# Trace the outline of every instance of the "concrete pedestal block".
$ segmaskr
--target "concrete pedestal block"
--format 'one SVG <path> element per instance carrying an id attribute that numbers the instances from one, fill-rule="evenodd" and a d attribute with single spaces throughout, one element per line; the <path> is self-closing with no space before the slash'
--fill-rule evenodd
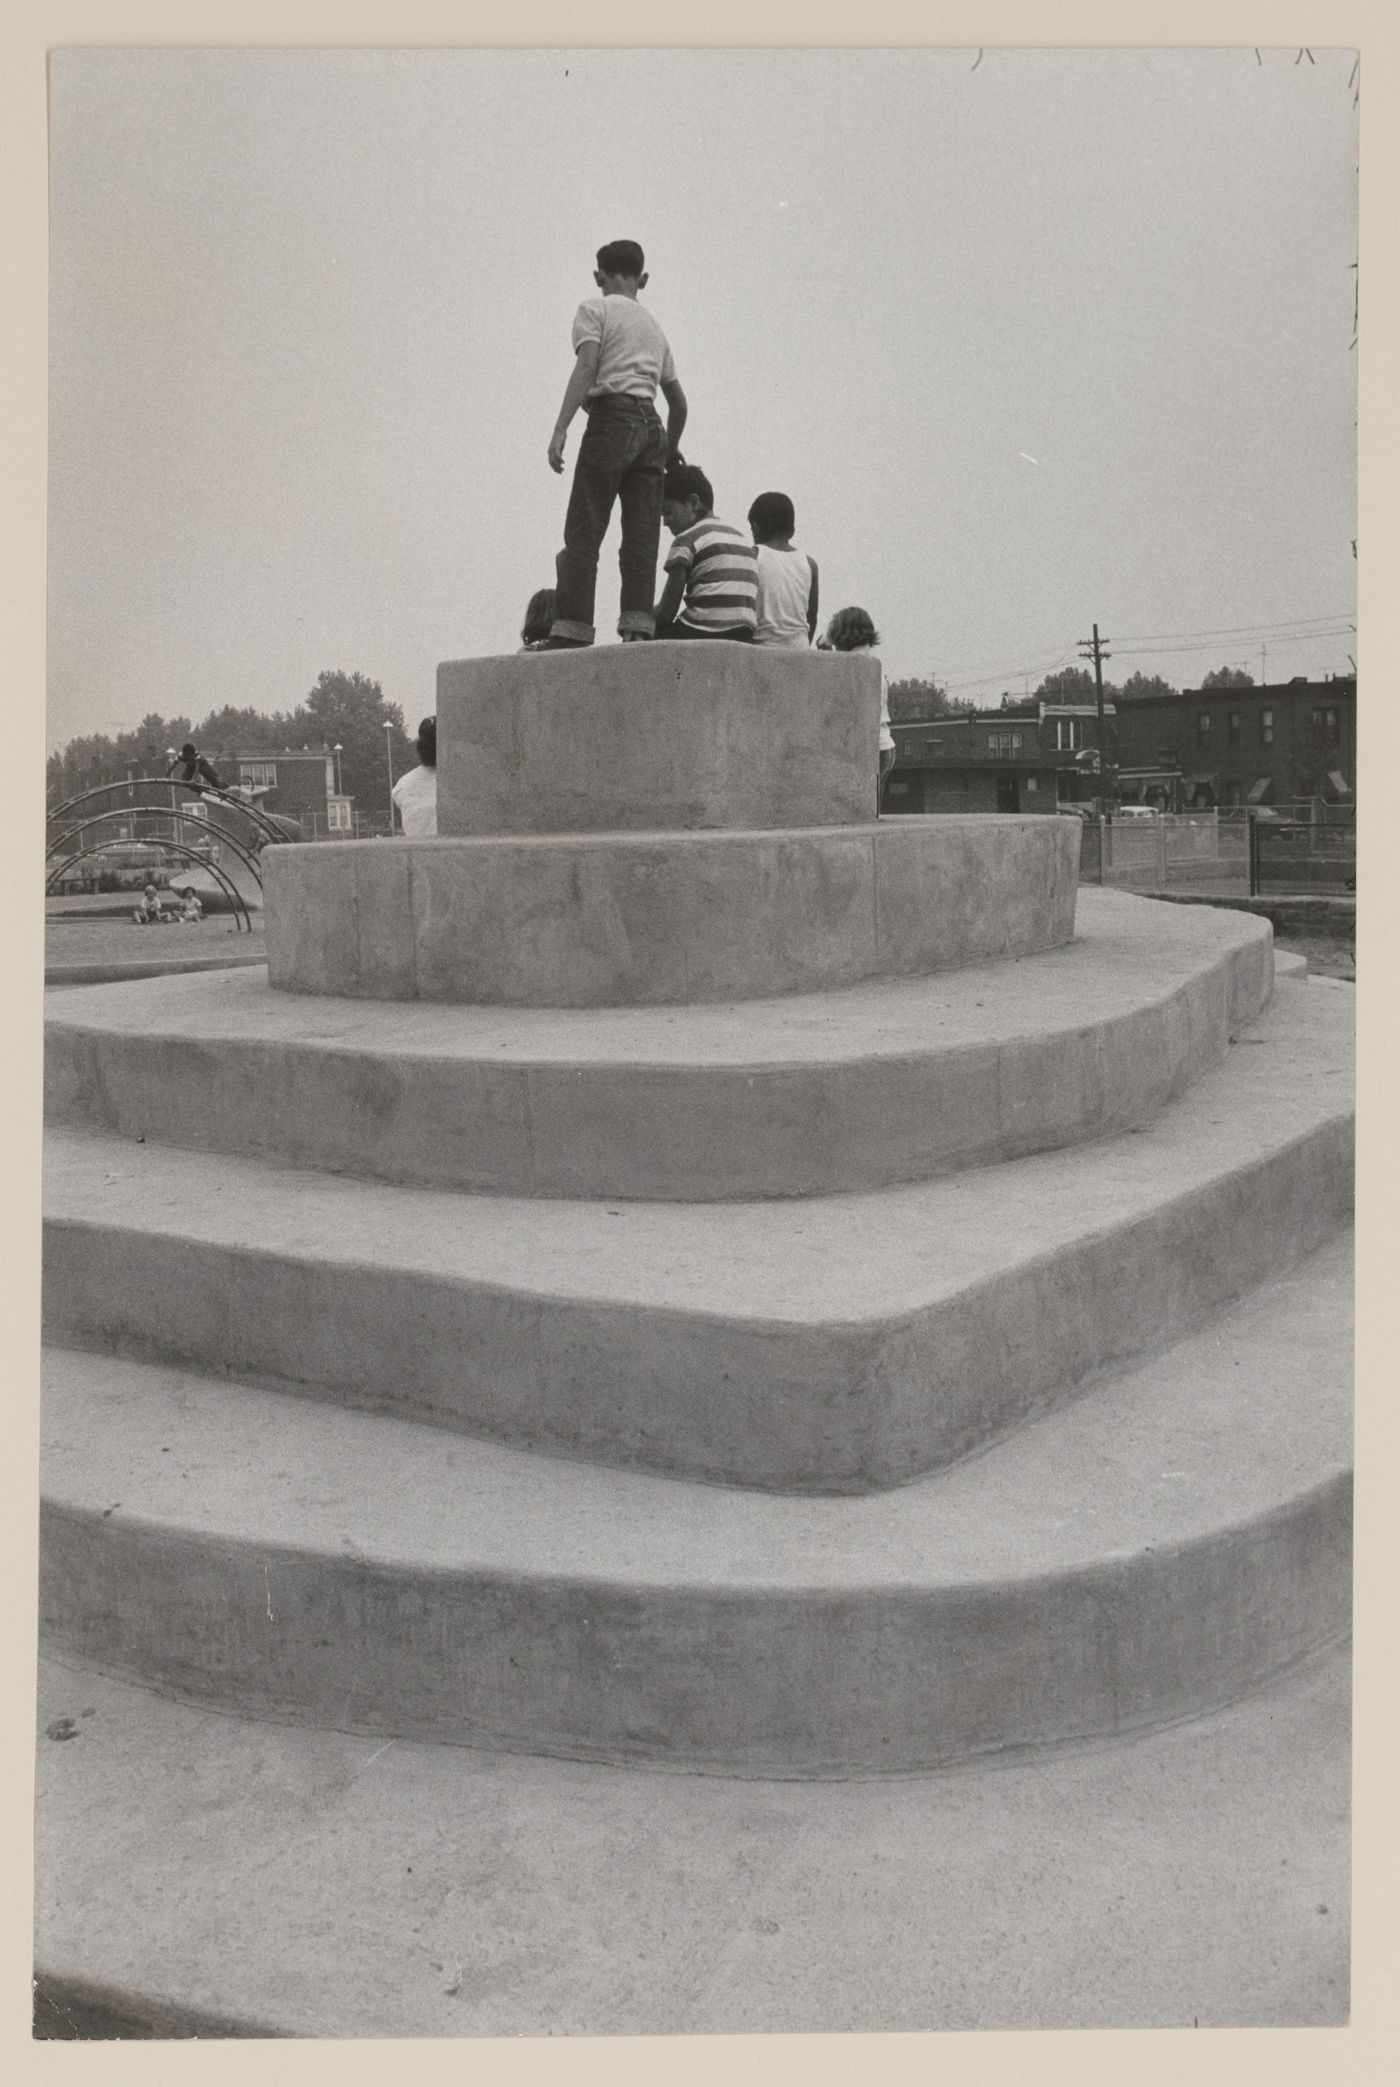
<path id="1" fill-rule="evenodd" d="M 265 859 L 265 912 L 270 981 L 276 988 L 310 993 L 519 1006 L 589 1007 L 710 1002 L 845 986 L 873 977 L 913 977 L 988 958 L 1019 956 L 1069 943 L 1074 932 L 1079 826 L 1062 818 L 943 817 L 891 819 L 843 830 L 616 834 L 303 844 L 272 849 Z"/>
<path id="2" fill-rule="evenodd" d="M 622 646 L 443 663 L 437 671 L 438 825 L 441 835 L 803 827 L 859 824 L 874 817 L 878 759 L 880 668 L 869 656 L 790 652 L 722 642 Z"/>

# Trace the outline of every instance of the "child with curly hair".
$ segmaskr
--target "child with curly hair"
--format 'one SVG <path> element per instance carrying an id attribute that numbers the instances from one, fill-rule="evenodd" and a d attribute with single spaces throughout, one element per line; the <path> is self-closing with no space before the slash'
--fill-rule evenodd
<path id="1" fill-rule="evenodd" d="M 880 641 L 880 635 L 867 611 L 859 607 L 848 607 L 837 611 L 828 624 L 823 648 L 843 652 L 874 652 Z M 888 682 L 881 664 L 881 704 L 876 812 L 879 817 L 885 783 L 894 762 L 896 751 L 890 724 Z"/>

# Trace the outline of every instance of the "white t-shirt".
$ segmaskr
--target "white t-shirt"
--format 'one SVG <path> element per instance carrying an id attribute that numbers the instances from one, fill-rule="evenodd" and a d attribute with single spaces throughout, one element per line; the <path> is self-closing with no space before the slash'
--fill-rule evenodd
<path id="1" fill-rule="evenodd" d="M 806 554 L 794 549 L 781 550 L 760 543 L 756 548 L 758 585 L 756 643 L 805 650 L 809 644 L 808 610 L 812 577 L 812 562 Z"/>
<path id="2" fill-rule="evenodd" d="M 888 683 L 882 663 L 877 660 L 880 667 L 881 707 L 879 741 L 879 751 L 883 753 L 895 749 L 890 722 Z M 871 646 L 854 647 L 852 651 L 870 657 L 876 657 Z"/>
<path id="3" fill-rule="evenodd" d="M 436 768 L 420 765 L 404 773 L 394 785 L 392 793 L 393 800 L 399 811 L 404 834 L 408 837 L 436 837 Z"/>
<path id="4" fill-rule="evenodd" d="M 579 307 L 573 323 L 572 339 L 575 352 L 587 342 L 600 342 L 599 363 L 589 399 L 613 392 L 653 399 L 659 382 L 675 379 L 675 368 L 665 335 L 654 317 L 634 298 L 614 293 L 585 301 Z"/>

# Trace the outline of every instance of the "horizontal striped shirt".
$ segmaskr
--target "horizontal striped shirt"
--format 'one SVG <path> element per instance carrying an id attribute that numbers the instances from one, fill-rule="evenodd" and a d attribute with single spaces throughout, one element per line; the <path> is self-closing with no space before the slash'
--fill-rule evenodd
<path id="1" fill-rule="evenodd" d="M 691 628 L 713 630 L 741 628 L 753 631 L 756 622 L 757 572 L 755 545 L 741 530 L 710 515 L 676 535 L 664 566 L 668 573 L 683 569 L 686 575 L 684 602 L 676 621 Z"/>

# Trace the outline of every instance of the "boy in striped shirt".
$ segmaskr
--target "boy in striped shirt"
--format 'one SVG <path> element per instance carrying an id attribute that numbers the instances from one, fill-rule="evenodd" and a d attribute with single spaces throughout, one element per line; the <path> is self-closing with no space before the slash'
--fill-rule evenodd
<path id="1" fill-rule="evenodd" d="M 655 613 L 657 639 L 719 639 L 752 643 L 755 635 L 757 594 L 756 548 L 743 531 L 714 517 L 712 488 L 704 472 L 694 465 L 677 464 L 666 474 L 661 517 L 675 540 L 665 561 L 666 583 Z"/>

